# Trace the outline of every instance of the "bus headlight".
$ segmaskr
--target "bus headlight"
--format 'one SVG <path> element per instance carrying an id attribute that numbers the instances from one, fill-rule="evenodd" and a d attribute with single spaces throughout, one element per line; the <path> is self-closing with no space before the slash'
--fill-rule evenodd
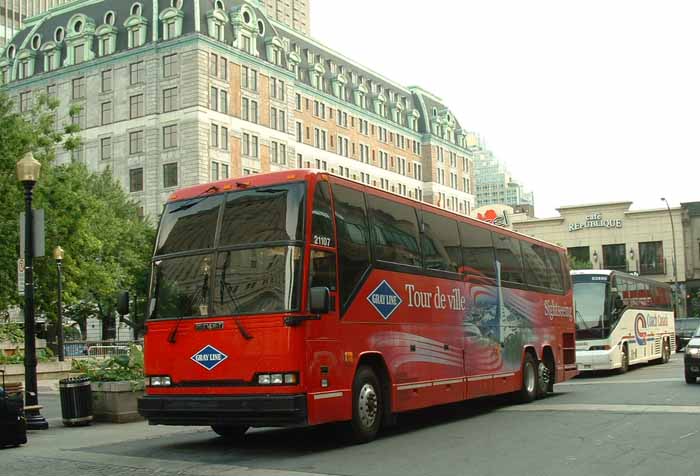
<path id="1" fill-rule="evenodd" d="M 256 381 L 258 385 L 296 385 L 298 382 L 298 377 L 297 373 L 279 373 L 269 374 L 258 374 Z"/>
<path id="2" fill-rule="evenodd" d="M 147 386 L 156 387 L 166 387 L 172 385 L 171 377 L 167 376 L 153 376 L 145 378 L 145 382 Z"/>

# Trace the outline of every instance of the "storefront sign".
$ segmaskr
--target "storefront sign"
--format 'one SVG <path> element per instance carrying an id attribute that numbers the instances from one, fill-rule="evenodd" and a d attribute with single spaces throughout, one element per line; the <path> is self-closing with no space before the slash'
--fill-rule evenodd
<path id="1" fill-rule="evenodd" d="M 595 228 L 623 228 L 623 219 L 603 219 L 601 213 L 593 213 L 585 218 L 585 222 L 569 224 L 569 232 L 572 232 L 584 229 Z"/>

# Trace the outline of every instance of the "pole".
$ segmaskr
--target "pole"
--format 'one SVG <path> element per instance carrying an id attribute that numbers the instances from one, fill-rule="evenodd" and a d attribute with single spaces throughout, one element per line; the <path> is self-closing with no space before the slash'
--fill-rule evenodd
<path id="1" fill-rule="evenodd" d="M 63 324 L 62 301 L 62 264 L 61 260 L 57 260 L 58 293 L 57 300 L 57 314 L 58 336 L 58 358 L 60 362 L 63 362 L 65 358 L 64 353 L 64 335 Z"/>
<path id="2" fill-rule="evenodd" d="M 27 425 L 28 429 L 37 430 L 48 428 L 48 423 L 38 410 L 37 366 L 35 334 L 34 290 L 33 277 L 33 257 L 34 253 L 33 226 L 32 192 L 35 182 L 27 180 L 24 184 L 25 192 L 25 307 L 24 311 L 25 349 L 24 361 L 25 365 L 25 406 L 31 408 L 26 411 Z"/>
<path id="3" fill-rule="evenodd" d="M 678 317 L 678 294 L 680 290 L 679 287 L 677 275 L 676 248 L 675 232 L 672 214 L 668 201 L 664 198 L 661 199 L 666 203 L 669 216 L 671 223 L 672 234 L 673 252 L 673 259 L 672 259 L 674 279 L 674 308 L 676 312 L 676 317 Z"/>

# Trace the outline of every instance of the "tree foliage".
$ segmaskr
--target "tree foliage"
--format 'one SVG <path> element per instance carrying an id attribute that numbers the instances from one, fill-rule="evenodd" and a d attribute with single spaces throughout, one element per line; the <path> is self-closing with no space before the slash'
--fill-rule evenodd
<path id="1" fill-rule="evenodd" d="M 43 208 L 45 212 L 46 249 L 48 256 L 56 245 L 66 250 L 63 265 L 63 301 L 68 312 L 80 321 L 93 314 L 106 319 L 111 316 L 117 292 L 122 289 L 138 290 L 144 296 L 147 279 L 147 265 L 154 235 L 153 227 L 138 217 L 137 207 L 107 169 L 102 172 L 92 172 L 82 163 L 75 161 L 56 164 L 56 147 L 71 151 L 80 144 L 76 126 L 68 123 L 59 129 L 54 123 L 58 102 L 45 96 L 39 98 L 28 116 L 15 113 L 6 94 L 0 92 L 0 231 L 4 239 L 0 243 L 0 311 L 20 302 L 17 290 L 16 262 L 19 252 L 18 215 L 24 209 L 23 192 L 15 177 L 16 162 L 30 149 L 42 164 L 41 175 L 34 192 L 34 208 Z M 56 314 L 57 279 L 56 263 L 51 257 L 35 258 L 36 309 L 51 318 Z M 79 112 L 71 107 L 71 116 Z"/>
<path id="2" fill-rule="evenodd" d="M 592 263 L 589 261 L 581 260 L 574 258 L 576 257 L 569 256 L 569 265 L 571 270 L 576 270 L 593 269 Z"/>

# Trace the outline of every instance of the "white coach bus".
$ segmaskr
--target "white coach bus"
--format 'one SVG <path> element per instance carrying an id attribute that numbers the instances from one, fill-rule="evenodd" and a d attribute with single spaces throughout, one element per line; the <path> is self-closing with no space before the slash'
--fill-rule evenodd
<path id="1" fill-rule="evenodd" d="M 666 284 L 616 271 L 602 270 L 579 270 L 571 272 L 573 280 L 576 328 L 576 359 L 579 371 L 618 369 L 620 373 L 627 372 L 629 365 L 653 361 L 666 364 L 675 348 L 675 334 L 671 287 Z"/>

